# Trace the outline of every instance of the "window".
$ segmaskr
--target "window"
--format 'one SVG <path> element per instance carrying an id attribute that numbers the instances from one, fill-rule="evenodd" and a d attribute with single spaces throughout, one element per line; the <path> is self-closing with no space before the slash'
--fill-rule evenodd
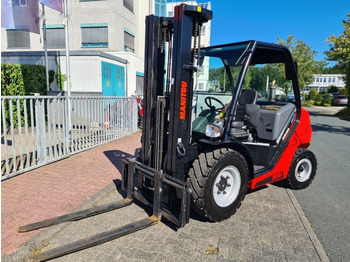
<path id="1" fill-rule="evenodd" d="M 326 78 L 323 78 L 323 82 L 326 83 Z"/>
<path id="2" fill-rule="evenodd" d="M 65 48 L 65 30 L 63 26 L 52 26 L 48 25 L 46 30 L 47 40 L 47 48 L 56 48 L 58 49 Z"/>
<path id="3" fill-rule="evenodd" d="M 125 51 L 134 53 L 135 49 L 134 44 L 135 35 L 132 33 L 126 30 L 124 32 L 124 49 Z"/>
<path id="4" fill-rule="evenodd" d="M 136 75 L 136 96 L 139 97 L 143 97 L 143 93 L 144 79 L 144 74 L 142 73 L 137 72 Z"/>
<path id="5" fill-rule="evenodd" d="M 108 47 L 108 28 L 107 24 L 82 24 L 81 26 L 82 38 L 82 47 Z"/>
<path id="6" fill-rule="evenodd" d="M 166 16 L 166 9 L 167 1 L 165 0 L 155 0 L 155 15 L 158 16 Z"/>
<path id="7" fill-rule="evenodd" d="M 7 44 L 9 49 L 12 48 L 30 48 L 30 37 L 29 32 L 22 31 L 16 30 L 7 30 Z"/>
<path id="8" fill-rule="evenodd" d="M 204 35 L 206 30 L 206 26 L 202 26 L 201 30 L 201 34 Z"/>
<path id="9" fill-rule="evenodd" d="M 133 0 L 123 0 L 123 3 L 124 7 L 125 7 L 132 12 L 133 12 Z"/>
<path id="10" fill-rule="evenodd" d="M 329 76 L 328 80 L 329 84 L 331 82 L 331 78 Z"/>
<path id="11" fill-rule="evenodd" d="M 332 81 L 334 84 L 335 80 L 335 77 L 333 77 Z"/>

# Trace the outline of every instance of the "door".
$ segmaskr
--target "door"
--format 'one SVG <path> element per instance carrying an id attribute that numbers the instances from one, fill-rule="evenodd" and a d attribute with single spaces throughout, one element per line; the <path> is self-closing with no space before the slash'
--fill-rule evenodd
<path id="1" fill-rule="evenodd" d="M 122 66 L 117 65 L 105 62 L 101 62 L 102 80 L 102 90 L 103 96 L 113 96 L 124 97 L 125 95 L 125 68 Z"/>

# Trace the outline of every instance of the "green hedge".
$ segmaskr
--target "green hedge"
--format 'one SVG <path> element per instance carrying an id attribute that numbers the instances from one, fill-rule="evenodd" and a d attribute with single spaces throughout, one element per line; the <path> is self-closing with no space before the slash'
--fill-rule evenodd
<path id="1" fill-rule="evenodd" d="M 46 78 L 45 67 L 40 65 L 29 65 L 7 64 L 1 64 L 1 96 L 18 96 L 31 95 L 34 93 L 40 93 L 40 95 L 47 95 L 46 84 Z M 14 127 L 18 128 L 17 101 L 18 100 L 14 99 L 12 104 L 13 110 L 13 123 Z M 11 123 L 10 118 L 10 108 L 9 102 L 7 99 L 5 102 L 5 116 L 7 127 L 9 127 Z M 23 110 L 24 106 L 23 101 L 20 101 L 19 106 L 20 111 L 21 115 L 20 116 L 21 125 L 24 125 L 24 114 Z M 50 76 L 49 82 L 52 83 L 54 79 L 54 71 L 50 70 L 49 74 Z"/>
<path id="2" fill-rule="evenodd" d="M 40 93 L 40 95 L 47 95 L 46 84 L 46 80 L 45 67 L 41 65 L 28 65 L 6 64 L 1 64 L 1 74 L 2 78 L 1 85 L 1 95 L 10 95 L 17 96 L 26 95 L 30 95 L 34 93 Z M 52 83 L 54 74 L 52 69 L 49 73 L 50 77 L 49 82 Z"/>
<path id="3" fill-rule="evenodd" d="M 2 64 L 1 67 L 1 95 L 6 96 L 14 95 L 17 96 L 25 95 L 25 92 L 23 76 L 22 72 L 21 67 L 20 65 L 10 65 Z"/>

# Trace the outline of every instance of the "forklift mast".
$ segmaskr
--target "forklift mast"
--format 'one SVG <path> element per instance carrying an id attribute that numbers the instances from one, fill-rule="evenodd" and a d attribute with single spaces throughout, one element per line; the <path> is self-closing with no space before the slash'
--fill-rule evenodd
<path id="1" fill-rule="evenodd" d="M 191 6 L 183 4 L 175 7 L 173 18 L 165 18 L 152 15 L 146 17 L 146 35 L 144 81 L 144 112 L 141 153 L 138 160 L 142 163 L 157 170 L 163 169 L 167 175 L 174 176 L 179 171 L 184 170 L 182 161 L 178 161 L 186 154 L 186 150 L 190 144 L 191 115 L 193 95 L 193 73 L 197 71 L 199 67 L 194 62 L 199 60 L 201 25 L 212 18 L 212 12 L 199 6 Z M 167 61 L 167 70 L 164 69 Z"/>

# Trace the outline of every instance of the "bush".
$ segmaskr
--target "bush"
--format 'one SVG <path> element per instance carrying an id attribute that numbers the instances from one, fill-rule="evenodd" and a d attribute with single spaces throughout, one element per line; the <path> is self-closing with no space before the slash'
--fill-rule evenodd
<path id="1" fill-rule="evenodd" d="M 19 96 L 30 95 L 34 93 L 39 93 L 42 95 L 47 95 L 46 84 L 46 78 L 45 67 L 40 65 L 28 65 L 6 64 L 1 64 L 1 95 L 6 96 Z M 17 99 L 13 99 L 12 102 L 13 124 L 16 129 L 19 125 L 18 121 L 17 108 L 18 106 Z M 5 120 L 8 127 L 11 123 L 10 116 L 10 101 L 5 99 Z M 22 114 L 20 117 L 21 126 L 25 125 L 24 124 L 24 119 L 23 110 L 24 106 L 22 99 L 19 103 L 19 109 Z"/>
<path id="2" fill-rule="evenodd" d="M 340 89 L 339 92 L 340 95 L 344 95 L 348 96 L 347 91 L 348 90 L 344 87 Z"/>
<path id="3" fill-rule="evenodd" d="M 2 78 L 1 85 L 1 95 L 15 96 L 30 95 L 34 93 L 39 93 L 42 95 L 47 95 L 46 84 L 46 78 L 45 67 L 40 65 L 27 65 L 5 64 L 1 64 L 1 74 Z M 48 72 L 51 77 L 49 77 L 51 82 L 53 82 L 52 73 Z"/>
<path id="4" fill-rule="evenodd" d="M 40 93 L 40 95 L 45 95 L 47 94 L 46 83 L 46 78 L 45 67 L 40 65 L 21 65 L 21 69 L 22 71 L 25 90 L 25 94 L 28 95 L 35 93 Z"/>
<path id="5" fill-rule="evenodd" d="M 338 93 L 338 88 L 335 86 L 330 86 L 327 91 L 327 93 Z"/>
<path id="6" fill-rule="evenodd" d="M 315 99 L 315 104 L 317 105 L 321 105 L 322 103 L 322 98 L 321 94 L 317 94 L 316 98 Z"/>
<path id="7" fill-rule="evenodd" d="M 310 103 L 310 101 L 302 101 L 302 106 L 305 107 L 312 107 L 313 103 Z"/>
<path id="8" fill-rule="evenodd" d="M 2 64 L 1 67 L 1 95 L 6 96 L 18 96 L 25 95 L 25 92 L 23 76 L 20 65 L 10 65 Z"/>
<path id="9" fill-rule="evenodd" d="M 310 91 L 309 96 L 309 100 L 315 100 L 317 95 L 318 95 L 318 91 L 316 89 L 312 88 Z"/>
<path id="10" fill-rule="evenodd" d="M 350 118 L 350 108 L 345 108 L 339 111 L 339 112 L 335 114 L 335 116 L 345 118 Z"/>
<path id="11" fill-rule="evenodd" d="M 328 93 L 324 95 L 323 98 L 323 105 L 329 105 L 330 107 L 331 102 L 331 98 L 330 93 L 329 95 Z"/>

